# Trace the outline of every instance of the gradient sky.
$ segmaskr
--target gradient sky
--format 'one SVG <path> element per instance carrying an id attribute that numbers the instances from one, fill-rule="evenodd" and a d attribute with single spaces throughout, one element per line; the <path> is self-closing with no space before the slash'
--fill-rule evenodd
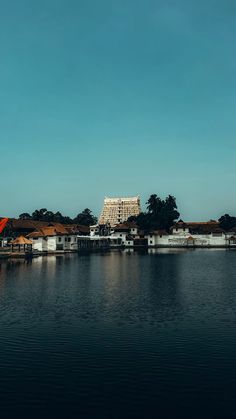
<path id="1" fill-rule="evenodd" d="M 72 216 L 88 206 L 97 214 L 101 211 L 104 196 L 126 196 L 140 194 L 143 206 L 151 193 L 156 193 L 164 197 L 169 194 L 175 195 L 182 218 L 186 220 L 201 220 L 215 218 L 226 212 L 236 215 L 236 114 L 236 0 L 98 0 L 0 0 L 0 84 L 1 178 L 0 216 L 16 216 L 22 212 L 44 207 Z"/>

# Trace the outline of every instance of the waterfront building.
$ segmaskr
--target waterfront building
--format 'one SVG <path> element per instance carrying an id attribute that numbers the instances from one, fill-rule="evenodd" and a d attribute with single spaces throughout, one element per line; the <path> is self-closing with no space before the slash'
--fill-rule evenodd
<path id="1" fill-rule="evenodd" d="M 105 197 L 103 209 L 99 219 L 99 225 L 106 225 L 109 223 L 112 227 L 120 223 L 127 221 L 130 216 L 138 216 L 141 210 L 140 204 L 140 200 L 139 195 L 135 197 L 115 198 Z"/>
<path id="2" fill-rule="evenodd" d="M 236 246 L 236 228 L 229 232 L 226 232 L 222 229 L 217 221 L 201 222 L 184 222 L 180 219 L 171 229 L 169 234 L 164 230 L 160 230 L 149 232 L 146 236 L 149 247 L 232 247 Z"/>
<path id="3" fill-rule="evenodd" d="M 78 251 L 77 236 L 80 235 L 87 235 L 89 231 L 87 227 L 85 226 L 67 225 L 63 225 L 59 223 L 51 223 L 51 225 L 44 227 L 39 228 L 28 235 L 28 236 L 33 242 L 33 250 L 41 252 L 45 252 L 68 251 Z"/>
<path id="4" fill-rule="evenodd" d="M 124 222 L 126 223 L 119 224 L 114 227 L 111 231 L 111 236 L 115 238 L 119 238 L 121 240 L 121 244 L 128 247 L 130 246 L 134 246 L 135 242 L 135 238 L 136 240 L 139 236 L 138 227 L 134 222 Z"/>

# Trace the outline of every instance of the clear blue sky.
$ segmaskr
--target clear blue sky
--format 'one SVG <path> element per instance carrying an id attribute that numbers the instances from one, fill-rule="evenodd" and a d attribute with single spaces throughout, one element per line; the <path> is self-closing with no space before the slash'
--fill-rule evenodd
<path id="1" fill-rule="evenodd" d="M 0 0 L 0 89 L 1 181 L 0 216 L 15 216 L 24 211 L 30 212 L 36 208 L 46 207 L 73 216 L 85 207 L 90 207 L 96 214 L 100 211 L 104 196 L 126 196 L 140 194 L 143 205 L 152 192 L 165 196 L 170 193 L 176 196 L 182 218 L 196 220 L 215 218 L 226 212 L 236 215 L 236 53 L 236 4 L 235 0 L 67 0 Z"/>

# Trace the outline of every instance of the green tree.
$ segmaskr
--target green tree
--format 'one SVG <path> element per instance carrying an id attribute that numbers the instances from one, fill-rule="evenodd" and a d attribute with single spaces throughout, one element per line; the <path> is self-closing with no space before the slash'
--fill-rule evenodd
<path id="1" fill-rule="evenodd" d="M 165 228 L 168 232 L 170 229 L 177 220 L 179 218 L 180 214 L 177 210 L 176 199 L 174 196 L 170 195 L 165 199 L 163 207 L 161 210 L 160 214 L 160 218 L 159 225 L 160 223 L 160 228 Z"/>
<path id="2" fill-rule="evenodd" d="M 232 216 L 231 216 L 228 214 L 224 214 L 224 215 L 220 217 L 218 221 L 219 221 L 220 225 L 221 228 L 226 231 L 230 231 L 232 228 L 236 228 L 236 217 Z"/>
<path id="3" fill-rule="evenodd" d="M 46 208 L 42 208 L 39 210 L 35 210 L 32 214 L 32 219 L 36 221 L 43 221 L 44 219 L 45 214 L 47 213 L 47 209 Z"/>
<path id="4" fill-rule="evenodd" d="M 54 218 L 53 221 L 58 223 L 62 223 L 64 222 L 64 218 L 66 218 L 61 214 L 62 213 L 58 211 L 54 214 Z"/>
<path id="5" fill-rule="evenodd" d="M 78 224 L 85 225 L 85 226 L 89 226 L 97 223 L 97 218 L 93 215 L 91 210 L 87 208 L 85 208 L 82 212 L 77 215 L 73 221 Z"/>
<path id="6" fill-rule="evenodd" d="M 51 211 L 46 211 L 43 215 L 43 216 L 42 220 L 44 221 L 53 222 L 54 220 L 55 214 Z"/>
<path id="7" fill-rule="evenodd" d="M 32 218 L 30 214 L 28 213 L 23 213 L 19 215 L 19 219 L 23 220 L 30 219 Z"/>
<path id="8" fill-rule="evenodd" d="M 174 196 L 170 195 L 163 200 L 155 194 L 152 194 L 146 203 L 147 207 L 147 212 L 141 213 L 136 217 L 130 217 L 128 221 L 135 221 L 140 228 L 146 231 L 149 231 L 159 229 L 166 229 L 168 232 L 178 218 L 180 214 L 177 210 L 176 200 Z"/>

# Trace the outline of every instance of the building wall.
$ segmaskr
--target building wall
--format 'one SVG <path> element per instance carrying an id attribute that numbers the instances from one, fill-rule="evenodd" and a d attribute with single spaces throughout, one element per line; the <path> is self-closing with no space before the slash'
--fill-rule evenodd
<path id="1" fill-rule="evenodd" d="M 36 251 L 42 252 L 43 250 L 43 238 L 41 237 L 37 238 L 36 240 L 36 238 L 32 239 L 33 242 L 32 249 Z"/>
<path id="2" fill-rule="evenodd" d="M 77 236 L 75 233 L 74 235 L 66 236 L 68 235 L 62 236 L 55 236 L 44 238 L 40 237 L 36 239 L 33 240 L 33 250 L 39 251 L 42 252 L 42 251 L 49 252 L 53 252 L 57 250 L 76 250 L 78 249 Z"/>
<path id="3" fill-rule="evenodd" d="M 53 236 L 51 237 L 47 237 L 47 251 L 55 251 L 57 247 L 56 245 L 57 243 L 57 236 Z"/>
<path id="4" fill-rule="evenodd" d="M 201 246 L 223 246 L 228 245 L 228 242 L 225 235 L 226 234 L 216 235 L 214 233 L 208 234 L 199 234 L 190 236 L 189 233 L 183 232 L 178 234 L 174 234 L 166 235 L 161 236 L 157 234 L 151 234 L 147 235 L 148 241 L 148 246 L 194 246 L 192 245 Z M 191 236 L 194 240 L 189 239 Z"/>

